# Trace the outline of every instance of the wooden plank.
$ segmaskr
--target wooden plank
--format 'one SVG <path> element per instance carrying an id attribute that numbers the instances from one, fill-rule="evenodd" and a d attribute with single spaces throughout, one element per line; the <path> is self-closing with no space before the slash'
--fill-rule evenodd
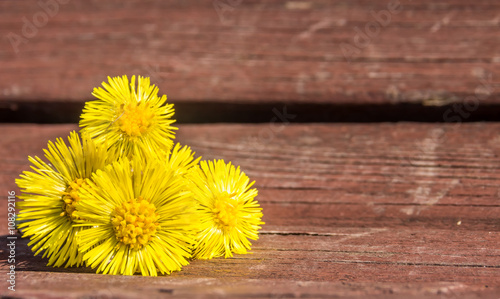
<path id="1" fill-rule="evenodd" d="M 91 99 L 91 91 L 109 76 L 138 73 L 152 78 L 173 102 L 219 102 L 256 103 L 280 101 L 294 103 L 371 104 L 414 103 L 439 106 L 463 100 L 477 91 L 483 104 L 498 104 L 500 100 L 498 89 L 500 72 L 496 66 L 500 60 L 500 42 L 498 35 L 500 5 L 486 1 L 411 1 L 402 1 L 402 12 L 391 15 L 391 22 L 348 60 L 341 49 L 341 43 L 354 45 L 355 27 L 361 28 L 375 20 L 371 13 L 387 9 L 388 1 L 243 1 L 226 11 L 221 22 L 212 0 L 191 2 L 165 1 L 148 1 L 140 2 L 130 1 L 72 2 L 59 6 L 59 11 L 15 52 L 8 38 L 2 39 L 0 50 L 0 105 L 5 109 L 15 102 L 37 103 L 41 101 L 76 102 Z M 0 6 L 0 35 L 5 37 L 10 33 L 22 35 L 23 17 L 30 19 L 42 9 L 34 1 L 1 1 Z"/>
<path id="2" fill-rule="evenodd" d="M 352 297 L 409 298 L 429 297 L 496 298 L 500 293 L 500 230 L 498 193 L 500 140 L 497 136 L 500 123 L 476 123 L 464 125 L 399 123 L 395 124 L 340 124 L 290 125 L 269 123 L 257 125 L 181 125 L 177 138 L 180 143 L 191 145 L 198 155 L 208 159 L 221 158 L 239 165 L 256 183 L 259 193 L 258 199 L 264 210 L 264 226 L 259 240 L 254 242 L 252 254 L 207 261 L 195 261 L 171 276 L 154 278 L 101 276 L 93 274 L 90 269 L 47 269 L 44 261 L 32 256 L 25 240 L 18 241 L 18 290 L 15 295 L 59 297 L 101 296 L 131 298 L 139 293 L 156 298 L 166 294 L 257 297 L 327 297 L 333 294 Z M 0 190 L 18 190 L 12 181 L 28 166 L 26 155 L 40 154 L 48 139 L 66 136 L 76 125 L 0 125 L 2 136 L 0 150 Z M 5 215 L 1 212 L 0 235 L 7 232 Z M 0 257 L 4 272 L 6 252 L 3 248 Z M 6 211 L 5 195 L 0 201 L 0 209 Z M 3 295 L 10 295 L 2 281 L 0 288 Z M 74 285 L 75 277 L 86 283 Z"/>
<path id="3" fill-rule="evenodd" d="M 227 278 L 222 279 L 210 278 L 175 277 L 175 274 L 167 279 L 143 277 L 108 277 L 104 280 L 101 276 L 89 274 L 78 274 L 81 282 L 94 287 L 92 290 L 81 288 L 79 284 L 75 284 L 74 273 L 21 272 L 20 276 L 25 284 L 16 291 L 20 295 L 28 297 L 61 298 L 80 298 L 88 296 L 100 298 L 135 298 L 139 297 L 156 298 L 164 298 L 170 295 L 185 297 L 196 297 L 215 298 L 227 297 L 236 298 L 271 298 L 278 297 L 293 298 L 297 297 L 330 298 L 334 296 L 352 298 L 366 298 L 367 294 L 371 298 L 424 298 L 497 298 L 494 287 L 488 286 L 472 287 L 456 282 L 444 282 L 425 283 L 417 282 L 405 284 L 383 283 L 374 284 L 349 281 L 349 276 L 342 280 L 333 282 L 299 281 L 291 284 L 289 280 L 271 279 L 256 279 L 246 280 Z"/>

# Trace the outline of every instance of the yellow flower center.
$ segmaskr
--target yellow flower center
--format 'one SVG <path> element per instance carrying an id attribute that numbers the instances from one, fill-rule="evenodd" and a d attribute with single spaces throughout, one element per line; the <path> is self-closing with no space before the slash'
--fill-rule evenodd
<path id="1" fill-rule="evenodd" d="M 149 128 L 151 127 L 154 114 L 149 107 L 149 102 L 144 105 L 140 106 L 132 103 L 125 107 L 121 116 L 116 120 L 119 120 L 119 127 L 121 131 L 128 135 L 132 137 L 138 137 L 148 132 Z"/>
<path id="2" fill-rule="evenodd" d="M 141 196 L 136 199 L 132 199 L 115 208 L 112 219 L 112 224 L 114 228 L 117 240 L 124 244 L 128 245 L 132 248 L 137 250 L 142 248 L 148 244 L 155 236 L 157 231 L 160 227 L 158 221 L 158 215 L 156 212 L 156 207 L 147 200 L 143 199 Z"/>
<path id="3" fill-rule="evenodd" d="M 228 195 L 223 195 L 216 200 L 212 212 L 214 216 L 214 220 L 217 225 L 222 229 L 229 229 L 235 227 L 237 223 L 238 213 L 238 205 L 237 201 L 233 199 Z"/>
<path id="4" fill-rule="evenodd" d="M 63 212 L 59 216 L 67 216 L 70 220 L 81 219 L 78 217 L 74 216 L 75 207 L 77 203 L 80 199 L 78 195 L 78 189 L 82 187 L 83 185 L 87 185 L 84 179 L 75 179 L 75 181 L 71 182 L 63 194 L 62 201 L 63 199 L 63 207 L 62 205 Z"/>

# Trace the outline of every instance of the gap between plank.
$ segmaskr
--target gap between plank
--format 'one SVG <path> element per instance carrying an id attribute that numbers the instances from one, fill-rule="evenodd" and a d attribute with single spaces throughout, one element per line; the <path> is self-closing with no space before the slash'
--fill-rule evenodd
<path id="1" fill-rule="evenodd" d="M 443 115 L 457 103 L 441 106 L 427 106 L 420 104 L 399 103 L 395 104 L 362 104 L 298 103 L 277 102 L 243 103 L 226 103 L 208 100 L 204 102 L 191 102 L 187 101 L 179 103 L 173 102 L 176 113 L 175 118 L 178 123 L 262 123 L 279 122 L 276 114 L 285 112 L 289 115 L 294 115 L 286 120 L 293 123 L 327 123 L 344 122 L 367 123 L 408 121 L 417 122 L 447 122 Z M 43 124 L 60 123 L 78 123 L 84 102 L 74 102 L 39 100 L 26 100 L 21 101 L 0 101 L 0 123 L 39 123 Z M 461 119 L 462 122 L 493 121 L 499 121 L 500 105 L 494 104 L 482 104 L 466 118 Z"/>

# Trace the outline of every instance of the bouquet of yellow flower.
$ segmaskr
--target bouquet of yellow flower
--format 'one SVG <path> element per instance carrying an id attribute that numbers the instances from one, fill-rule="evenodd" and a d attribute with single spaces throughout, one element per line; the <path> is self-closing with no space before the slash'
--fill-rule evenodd
<path id="1" fill-rule="evenodd" d="M 99 273 L 133 275 L 137 273 L 152 276 L 178 271 L 193 258 L 202 259 L 246 253 L 251 249 L 251 240 L 256 240 L 262 224 L 262 210 L 255 199 L 257 192 L 249 178 L 238 168 L 221 160 L 202 162 L 189 147 L 175 144 L 174 109 L 165 96 L 158 96 L 158 88 L 148 78 L 132 76 L 131 81 L 124 77 L 108 78 L 108 83 L 103 82 L 103 88 L 95 88 L 92 94 L 98 99 L 86 103 L 81 116 L 79 133 L 71 131 L 67 145 L 61 137 L 54 143 L 50 141 L 44 150 L 46 161 L 38 157 L 28 157 L 33 171 L 25 171 L 16 182 L 22 192 L 17 206 L 20 210 L 18 218 L 23 237 L 30 237 L 29 245 L 35 255 L 41 253 L 48 258 L 48 265 L 56 267 L 90 266 Z"/>

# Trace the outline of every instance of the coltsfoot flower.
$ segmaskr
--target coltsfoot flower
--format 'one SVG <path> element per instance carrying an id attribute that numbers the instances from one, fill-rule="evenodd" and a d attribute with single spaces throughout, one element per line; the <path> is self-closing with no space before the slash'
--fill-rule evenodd
<path id="1" fill-rule="evenodd" d="M 85 179 L 90 177 L 93 172 L 105 166 L 112 157 L 107 155 L 104 147 L 96 147 L 94 142 L 87 135 L 82 135 L 83 144 L 76 132 L 71 132 L 68 139 L 69 143 L 69 148 L 60 137 L 54 143 L 48 141 L 48 149 L 43 149 L 48 163 L 37 157 L 29 157 L 29 161 L 34 165 L 30 167 L 35 171 L 25 171 L 16 182 L 22 192 L 20 197 L 23 201 L 16 203 L 20 211 L 17 219 L 22 223 L 18 226 L 22 231 L 24 237 L 30 237 L 29 245 L 36 255 L 43 251 L 43 256 L 49 259 L 48 265 L 59 267 L 78 266 L 82 264 L 82 256 L 77 249 L 76 236 L 83 228 L 73 227 L 74 221 L 79 218 L 75 215 L 75 209 L 80 200 L 79 191 L 86 183 Z"/>
<path id="2" fill-rule="evenodd" d="M 95 173 L 80 194 L 82 200 L 77 207 L 76 215 L 84 220 L 78 225 L 89 228 L 81 231 L 78 237 L 79 249 L 85 253 L 83 259 L 99 273 L 132 275 L 138 273 L 147 276 L 155 276 L 159 273 L 166 274 L 179 270 L 188 263 L 195 242 L 195 233 L 198 229 L 198 223 L 195 217 L 195 203 L 190 192 L 186 190 L 186 180 L 154 158 L 144 159 L 135 158 L 129 161 L 126 157 Z"/>
<path id="3" fill-rule="evenodd" d="M 169 154 L 165 154 L 165 165 L 175 173 L 173 174 L 185 177 L 188 172 L 196 166 L 197 166 L 201 157 L 194 158 L 195 153 L 191 149 L 189 146 L 181 146 L 178 142 Z"/>
<path id="4" fill-rule="evenodd" d="M 86 103 L 81 116 L 80 125 L 98 144 L 108 142 L 111 151 L 116 152 L 118 156 L 125 156 L 130 158 L 134 155 L 139 155 L 146 151 L 155 151 L 159 149 L 169 152 L 173 146 L 174 132 L 177 128 L 171 125 L 176 121 L 172 118 L 174 114 L 173 104 L 167 104 L 167 95 L 158 96 L 158 87 L 150 84 L 150 78 L 139 76 L 137 84 L 133 75 L 130 82 L 126 76 L 112 78 L 108 77 L 108 83 L 102 82 L 103 87 L 94 88 L 93 95 L 99 99 Z"/>
<path id="5" fill-rule="evenodd" d="M 258 231 L 263 223 L 261 219 L 263 214 L 258 202 L 254 200 L 258 189 L 250 189 L 254 182 L 249 183 L 249 179 L 239 168 L 235 168 L 231 163 L 226 164 L 222 159 L 217 161 L 201 161 L 199 167 L 187 174 L 191 182 L 190 187 L 198 204 L 197 211 L 200 223 L 200 229 L 197 235 L 198 244 L 194 252 L 194 258 L 209 259 L 220 256 L 231 257 L 232 253 L 243 254 L 252 248 L 249 239 L 254 240 L 258 239 Z"/>

